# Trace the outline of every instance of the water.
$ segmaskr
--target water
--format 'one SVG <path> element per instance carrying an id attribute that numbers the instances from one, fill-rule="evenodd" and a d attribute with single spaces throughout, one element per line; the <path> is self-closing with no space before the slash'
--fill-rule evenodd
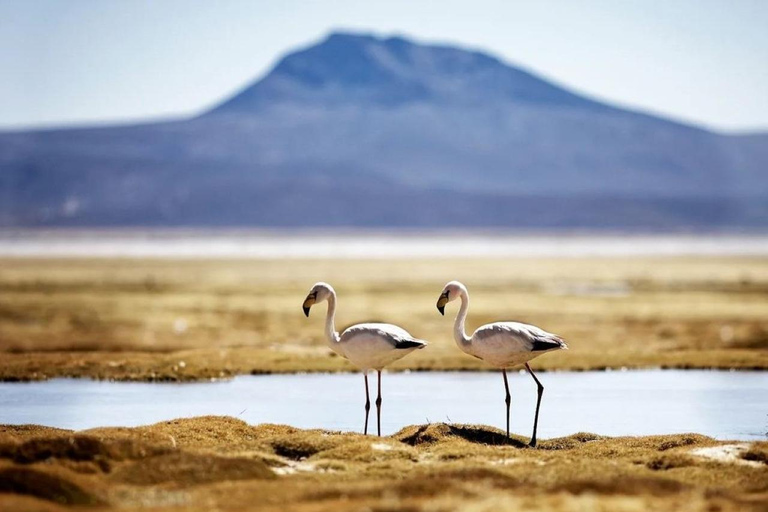
<path id="1" fill-rule="evenodd" d="M 181 417 L 205 415 L 231 415 L 252 424 L 279 423 L 301 427 L 353 431 L 362 431 L 364 410 L 363 377 L 359 374 L 315 374 L 303 375 L 242 376 L 230 381 L 191 384 L 121 383 L 63 379 L 30 383 L 0 383 L 0 424 L 39 424 L 71 429 L 84 429 L 99 426 L 135 426 Z M 768 372 L 672 371 L 650 370 L 619 372 L 574 372 L 540 373 L 545 389 L 540 416 L 539 437 L 546 438 L 586 431 L 613 436 L 695 432 L 721 439 L 768 439 Z M 466 373 L 433 372 L 383 374 L 383 434 L 391 434 L 406 425 L 433 422 L 481 423 L 504 428 L 504 388 L 499 372 Z M 528 436 L 531 432 L 537 390 L 529 375 L 514 372 L 509 376 L 512 399 L 511 431 Z M 371 424 L 375 426 L 375 406 L 371 407 Z M 376 390 L 374 373 L 371 389 Z"/>
<path id="2" fill-rule="evenodd" d="M 85 231 L 81 230 L 25 231 L 0 230 L 0 257 L 207 258 L 308 258 L 390 258 L 567 257 L 679 256 L 768 256 L 768 234 L 724 234 L 691 235 L 681 234 L 633 235 L 607 234 L 520 234 L 488 231 L 460 232 L 437 231 L 433 232 L 321 232 L 228 230 L 216 231 L 172 230 L 115 230 Z"/>

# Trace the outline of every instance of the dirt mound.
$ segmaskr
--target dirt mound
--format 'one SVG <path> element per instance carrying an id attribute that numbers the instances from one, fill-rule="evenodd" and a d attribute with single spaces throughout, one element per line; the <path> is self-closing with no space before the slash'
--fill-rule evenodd
<path id="1" fill-rule="evenodd" d="M 170 421 L 137 428 L 101 428 L 78 433 L 31 427 L 0 427 L 0 510 L 49 510 L 59 506 L 101 504 L 104 508 L 187 507 L 191 510 L 332 510 L 343 512 L 365 509 L 376 510 L 545 509 L 561 512 L 578 503 L 581 509 L 622 510 L 678 509 L 689 503 L 691 512 L 760 510 L 765 501 L 768 465 L 764 463 L 767 443 L 745 443 L 740 456 L 749 460 L 725 464 L 690 455 L 693 449 L 730 446 L 696 434 L 609 438 L 583 432 L 556 439 L 541 439 L 538 449 L 527 448 L 527 438 L 515 436 L 509 441 L 501 430 L 487 426 L 438 424 L 408 426 L 393 436 L 381 437 L 316 430 L 305 430 L 283 425 L 250 426 L 238 419 L 223 417 L 202 417 Z"/>
<path id="2" fill-rule="evenodd" d="M 315 455 L 353 442 L 358 439 L 362 439 L 366 437 L 356 434 L 333 433 L 320 430 L 302 430 L 285 427 L 269 425 L 267 429 L 260 429 L 259 433 L 276 455 L 294 460 L 301 460 Z"/>
<path id="3" fill-rule="evenodd" d="M 0 491 L 32 496 L 42 499 L 68 505 L 90 505 L 103 503 L 104 502 L 89 490 L 61 475 L 28 467 L 9 467 L 0 469 Z"/>
<path id="4" fill-rule="evenodd" d="M 750 449 L 745 452 L 742 456 L 743 460 L 759 462 L 763 464 L 768 466 L 768 441 L 755 442 Z"/>
<path id="5" fill-rule="evenodd" d="M 411 460 L 418 460 L 418 453 L 413 448 L 403 443 L 377 438 L 372 439 L 359 436 L 359 438 L 350 440 L 333 448 L 319 452 L 310 459 L 314 460 L 351 461 L 365 463 L 380 461 Z"/>
<path id="6" fill-rule="evenodd" d="M 2 456 L 10 458 L 19 463 L 26 464 L 53 458 L 75 460 L 73 461 L 116 460 L 135 459 L 167 452 L 168 448 L 155 446 L 128 439 L 121 439 L 103 440 L 95 436 L 76 434 L 44 438 L 34 438 L 15 445 L 6 445 L 2 447 Z"/>
<path id="7" fill-rule="evenodd" d="M 576 480 L 563 484 L 559 489 L 575 494 L 589 493 L 610 495 L 615 494 L 647 495 L 660 496 L 676 494 L 689 487 L 685 484 L 675 480 L 663 478 L 651 478 L 631 476 L 623 476 L 604 480 Z"/>
<path id="8" fill-rule="evenodd" d="M 186 486 L 212 482 L 274 478 L 275 474 L 261 460 L 241 458 L 219 457 L 210 455 L 176 452 L 144 459 L 129 465 L 119 468 L 110 475 L 110 480 L 127 484 L 144 486 L 170 482 L 180 486 Z"/>
<path id="9" fill-rule="evenodd" d="M 440 482 L 447 480 L 455 480 L 463 482 L 480 482 L 484 485 L 493 487 L 509 489 L 522 485 L 521 480 L 499 469 L 479 465 L 472 467 L 455 468 L 436 471 L 427 476 L 424 480 Z"/>
<path id="10" fill-rule="evenodd" d="M 60 512 L 63 510 L 68 510 L 64 506 L 57 503 L 40 499 L 33 496 L 18 494 L 2 494 L 0 497 L 0 509 L 5 511 L 22 512 Z"/>
<path id="11" fill-rule="evenodd" d="M 690 446 L 707 443 L 711 443 L 715 440 L 709 437 L 697 434 L 682 434 L 684 435 L 666 436 L 651 436 L 645 439 L 654 441 L 658 441 L 658 451 L 665 451 L 679 447 Z"/>
<path id="12" fill-rule="evenodd" d="M 31 437 L 70 433 L 72 431 L 57 428 L 34 425 L 0 425 L 0 443 L 14 442 L 30 438 Z"/>
<path id="13" fill-rule="evenodd" d="M 576 448 L 586 443 L 603 439 L 608 439 L 607 437 L 596 435 L 596 434 L 580 432 L 572 435 L 558 438 L 554 438 L 538 442 L 537 448 L 543 450 L 566 450 Z"/>
<path id="14" fill-rule="evenodd" d="M 129 429 L 96 429 L 85 432 L 92 434 L 97 434 L 112 437 L 126 432 L 135 439 L 137 434 L 146 440 L 157 441 L 177 447 L 194 449 L 204 447 L 208 449 L 231 451 L 238 451 L 250 449 L 257 445 L 259 441 L 253 427 L 242 421 L 232 417 L 212 416 L 185 418 L 161 422 L 146 426 Z"/>
<path id="15" fill-rule="evenodd" d="M 696 461 L 688 455 L 679 453 L 669 453 L 671 454 L 664 453 L 657 457 L 655 457 L 645 464 L 650 470 L 660 470 L 662 471 L 677 468 L 687 467 L 696 465 Z"/>
<path id="16" fill-rule="evenodd" d="M 427 445 L 455 440 L 461 440 L 478 445 L 521 448 L 528 448 L 529 439 L 515 434 L 508 438 L 503 430 L 483 425 L 471 425 L 436 423 L 438 424 L 416 425 L 406 427 L 392 436 L 396 439 L 411 446 Z M 538 450 L 558 450 L 575 448 L 585 443 L 606 438 L 595 434 L 581 432 L 569 436 L 538 441 Z"/>
<path id="17" fill-rule="evenodd" d="M 394 438 L 412 446 L 418 446 L 424 444 L 430 444 L 448 440 L 452 438 L 465 440 L 474 443 L 488 445 L 524 447 L 528 445 L 519 435 L 508 438 L 504 432 L 499 429 L 486 426 L 437 423 L 438 424 L 417 425 L 406 427 L 394 434 Z"/>

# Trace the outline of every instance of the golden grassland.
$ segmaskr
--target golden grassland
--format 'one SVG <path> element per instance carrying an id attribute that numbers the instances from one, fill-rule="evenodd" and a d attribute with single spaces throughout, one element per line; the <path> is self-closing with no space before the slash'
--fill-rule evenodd
<path id="1" fill-rule="evenodd" d="M 524 438 L 507 439 L 500 430 L 479 426 L 439 424 L 410 426 L 386 438 L 273 425 L 250 426 L 237 419 L 225 417 L 199 417 L 134 428 L 100 428 L 77 432 L 34 426 L 0 426 L 0 509 L 20 512 L 35 510 L 67 510 L 69 505 L 87 505 L 89 510 L 109 510 L 133 507 L 180 511 L 204 510 L 317 511 L 414 511 L 581 510 L 614 511 L 664 510 L 693 511 L 764 511 L 768 505 L 768 442 L 724 443 L 696 434 L 608 438 L 586 433 L 541 441 L 538 449 L 527 448 Z"/>
<path id="2" fill-rule="evenodd" d="M 345 360 L 333 356 L 322 338 L 325 304 L 315 306 L 309 319 L 304 318 L 300 305 L 313 282 L 329 281 L 339 293 L 338 328 L 362 321 L 378 320 L 397 323 L 431 344 L 393 365 L 393 369 L 438 370 L 485 370 L 485 364 L 458 351 L 452 339 L 452 321 L 458 307 L 452 303 L 441 318 L 434 305 L 445 281 L 459 278 L 468 286 L 472 298 L 467 329 L 496 320 L 516 320 L 535 324 L 565 337 L 571 349 L 536 359 L 536 368 L 585 370 L 612 367 L 647 367 L 768 369 L 768 258 L 658 258 L 455 260 L 237 260 L 227 261 L 99 259 L 0 259 L 0 380 L 26 380 L 65 376 L 139 380 L 188 380 L 227 377 L 242 373 L 353 370 Z"/>

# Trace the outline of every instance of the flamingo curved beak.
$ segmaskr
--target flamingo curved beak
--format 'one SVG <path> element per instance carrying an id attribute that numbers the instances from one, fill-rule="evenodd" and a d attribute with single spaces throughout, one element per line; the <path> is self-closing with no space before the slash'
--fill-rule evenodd
<path id="1" fill-rule="evenodd" d="M 306 317 L 309 317 L 309 314 L 311 306 L 315 304 L 316 300 L 316 295 L 314 294 L 309 294 L 303 303 L 302 308 Z"/>
<path id="2" fill-rule="evenodd" d="M 445 291 L 439 298 L 436 306 L 440 314 L 444 316 L 444 310 L 445 306 L 449 300 L 447 291 L 446 293 Z"/>

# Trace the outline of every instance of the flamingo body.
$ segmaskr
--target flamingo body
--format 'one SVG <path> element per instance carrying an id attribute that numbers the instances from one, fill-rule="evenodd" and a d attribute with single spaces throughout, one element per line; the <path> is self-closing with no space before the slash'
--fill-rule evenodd
<path id="1" fill-rule="evenodd" d="M 477 329 L 471 337 L 468 346 L 468 353 L 485 361 L 496 368 L 507 369 L 522 365 L 544 353 L 554 350 L 567 349 L 566 343 L 558 336 L 531 325 L 515 322 L 497 322 L 484 325 Z"/>
<path id="2" fill-rule="evenodd" d="M 338 343 L 340 351 L 350 362 L 362 370 L 380 370 L 415 350 L 426 347 L 426 342 L 416 339 L 405 330 L 392 324 L 376 323 L 365 323 L 351 326 L 340 335 Z"/>
<path id="3" fill-rule="evenodd" d="M 353 325 L 339 334 L 335 329 L 336 294 L 334 289 L 326 283 L 315 283 L 303 304 L 304 313 L 308 316 L 311 307 L 318 302 L 327 301 L 328 305 L 325 326 L 325 335 L 328 345 L 334 352 L 347 359 L 354 365 L 363 371 L 366 396 L 364 433 L 367 433 L 370 404 L 367 374 L 369 370 L 375 370 L 378 376 L 377 419 L 378 435 L 381 436 L 381 372 L 384 367 L 414 351 L 425 347 L 427 343 L 412 336 L 405 330 L 395 325 L 382 323 L 364 323 Z"/>
<path id="4" fill-rule="evenodd" d="M 469 297 L 466 287 L 458 281 L 453 281 L 446 284 L 437 302 L 437 309 L 443 315 L 445 306 L 449 302 L 460 299 L 461 305 L 454 324 L 454 338 L 458 346 L 463 352 L 483 360 L 502 371 L 506 395 L 505 394 L 507 436 L 509 436 L 509 415 L 511 399 L 506 370 L 523 364 L 537 384 L 538 393 L 534 424 L 530 445 L 535 447 L 540 404 L 544 388 L 527 362 L 546 352 L 568 348 L 566 343 L 558 336 L 533 325 L 516 322 L 497 322 L 484 325 L 477 329 L 470 338 L 465 331 L 465 324 L 469 303 Z"/>

